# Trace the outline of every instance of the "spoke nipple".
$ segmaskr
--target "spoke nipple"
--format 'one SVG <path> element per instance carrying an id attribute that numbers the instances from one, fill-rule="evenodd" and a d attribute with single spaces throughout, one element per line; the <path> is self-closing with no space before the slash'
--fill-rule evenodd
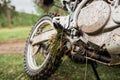
<path id="1" fill-rule="evenodd" d="M 32 44 L 33 42 L 34 41 L 30 40 L 29 43 Z"/>

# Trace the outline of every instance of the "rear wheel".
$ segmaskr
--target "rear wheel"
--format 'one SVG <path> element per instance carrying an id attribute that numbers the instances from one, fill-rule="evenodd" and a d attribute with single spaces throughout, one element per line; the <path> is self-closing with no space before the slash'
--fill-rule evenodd
<path id="1" fill-rule="evenodd" d="M 54 29 L 52 21 L 52 17 L 48 15 L 46 15 L 41 18 L 39 20 L 34 27 L 31 32 L 27 41 L 25 51 L 24 62 L 24 66 L 27 74 L 31 79 L 36 80 L 44 80 L 51 76 L 51 74 L 53 74 L 58 67 L 61 62 L 61 57 L 64 56 L 59 53 L 58 52 L 57 56 L 54 56 L 54 54 L 51 48 L 50 50 L 49 47 L 51 45 L 50 40 L 41 41 L 40 43 L 34 45 L 33 46 L 32 41 L 34 38 L 36 36 L 51 30 L 55 30 Z M 45 34 L 44 36 L 46 36 Z"/>

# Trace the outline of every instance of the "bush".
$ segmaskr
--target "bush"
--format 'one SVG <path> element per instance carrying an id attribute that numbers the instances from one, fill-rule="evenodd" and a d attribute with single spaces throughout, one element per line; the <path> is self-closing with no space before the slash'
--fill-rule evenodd
<path id="1" fill-rule="evenodd" d="M 13 14 L 12 12 L 11 17 L 11 22 L 12 26 L 31 26 L 32 25 L 38 20 L 39 16 L 33 14 L 29 14 L 21 12 L 20 14 L 20 12 L 16 12 L 16 13 Z M 5 14 L 0 14 L 0 27 L 7 27 L 7 25 L 8 27 L 6 18 Z"/>
<path id="2" fill-rule="evenodd" d="M 4 27 L 7 26 L 7 22 L 6 24 L 7 21 L 4 14 L 1 14 L 0 17 L 0 26 Z"/>

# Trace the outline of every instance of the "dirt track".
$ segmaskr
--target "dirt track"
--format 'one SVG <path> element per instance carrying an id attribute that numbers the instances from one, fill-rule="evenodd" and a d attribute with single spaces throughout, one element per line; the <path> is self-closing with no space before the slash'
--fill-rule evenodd
<path id="1" fill-rule="evenodd" d="M 25 40 L 21 41 L 12 41 L 1 43 L 0 44 L 0 54 L 6 54 L 11 53 L 9 54 L 13 53 L 15 54 L 16 53 L 22 53 L 23 55 L 25 46 Z"/>

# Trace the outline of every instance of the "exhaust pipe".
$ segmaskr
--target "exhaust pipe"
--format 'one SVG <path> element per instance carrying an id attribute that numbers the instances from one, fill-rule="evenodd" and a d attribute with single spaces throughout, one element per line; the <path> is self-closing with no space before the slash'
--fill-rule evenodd
<path id="1" fill-rule="evenodd" d="M 106 63 L 110 63 L 111 62 L 111 58 L 108 56 L 102 55 L 99 53 L 92 52 L 88 51 L 86 54 L 88 58 L 89 57 L 98 61 Z"/>

